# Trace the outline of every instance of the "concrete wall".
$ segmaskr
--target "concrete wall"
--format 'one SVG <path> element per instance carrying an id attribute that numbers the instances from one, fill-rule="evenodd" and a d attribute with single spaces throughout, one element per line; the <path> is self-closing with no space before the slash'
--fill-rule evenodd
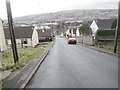
<path id="1" fill-rule="evenodd" d="M 33 30 L 32 41 L 32 47 L 33 47 L 39 43 L 38 38 L 38 33 L 36 29 Z"/>
<path id="2" fill-rule="evenodd" d="M 93 39 L 93 37 L 91 36 L 79 36 L 81 37 L 76 37 L 78 43 L 80 43 L 88 45 L 93 45 L 94 44 Z"/>
<path id="3" fill-rule="evenodd" d="M 16 44 L 18 48 L 21 48 L 21 43 L 22 45 L 21 40 L 22 39 L 16 39 Z"/>
<path id="4" fill-rule="evenodd" d="M 37 33 L 36 29 L 33 30 L 32 38 L 28 38 L 16 39 L 16 42 L 17 48 L 21 48 L 28 47 L 33 47 L 39 43 L 38 38 L 38 31 Z M 7 49 L 10 49 L 11 47 L 11 39 L 6 39 Z M 25 41 L 27 41 L 27 44 L 22 43 Z"/>
<path id="5" fill-rule="evenodd" d="M 25 40 L 23 39 L 16 39 L 16 42 L 17 48 L 28 47 L 32 47 L 32 39 L 30 38 L 26 38 L 27 40 L 27 44 L 23 44 L 21 43 Z M 11 39 L 6 39 L 7 47 L 7 49 L 10 49 L 11 47 Z"/>
<path id="6" fill-rule="evenodd" d="M 5 39 L 3 27 L 2 20 L 0 18 L 0 51 L 4 51 L 7 50 Z"/>
<path id="7" fill-rule="evenodd" d="M 11 47 L 11 39 L 6 39 L 7 49 L 10 49 Z M 21 39 L 16 39 L 16 42 L 17 48 L 21 48 Z"/>

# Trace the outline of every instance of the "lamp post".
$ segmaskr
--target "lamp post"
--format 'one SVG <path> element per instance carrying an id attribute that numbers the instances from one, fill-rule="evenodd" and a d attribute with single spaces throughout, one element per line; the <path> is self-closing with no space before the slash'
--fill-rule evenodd
<path id="1" fill-rule="evenodd" d="M 83 34 L 81 34 L 82 40 L 82 45 L 83 43 Z"/>
<path id="2" fill-rule="evenodd" d="M 6 0 L 6 6 L 7 10 L 8 20 L 9 27 L 11 40 L 12 48 L 13 52 L 14 62 L 15 64 L 18 60 L 18 55 L 16 46 L 16 42 L 13 28 L 13 22 L 11 9 L 10 0 Z"/>

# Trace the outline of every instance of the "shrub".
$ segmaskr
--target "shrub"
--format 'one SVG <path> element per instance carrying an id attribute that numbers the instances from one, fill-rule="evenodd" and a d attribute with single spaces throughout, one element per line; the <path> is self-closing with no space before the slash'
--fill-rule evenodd
<path id="1" fill-rule="evenodd" d="M 115 32 L 116 30 L 115 29 L 107 30 L 101 30 L 99 29 L 96 34 L 98 36 L 115 36 Z"/>

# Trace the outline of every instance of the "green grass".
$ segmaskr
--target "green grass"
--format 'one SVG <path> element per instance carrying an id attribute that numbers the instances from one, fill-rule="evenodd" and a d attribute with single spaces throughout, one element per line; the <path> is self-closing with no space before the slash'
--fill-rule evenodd
<path id="1" fill-rule="evenodd" d="M 113 49 L 114 46 L 113 43 L 107 43 L 105 44 L 101 43 L 103 44 L 98 44 L 97 47 L 106 49 L 110 50 L 114 50 Z"/>
<path id="2" fill-rule="evenodd" d="M 98 43 L 96 46 L 100 48 L 102 48 L 113 51 L 114 47 L 114 42 L 106 42 L 102 43 Z M 118 42 L 117 48 L 117 52 L 120 48 L 120 42 Z"/>
<path id="3" fill-rule="evenodd" d="M 14 63 L 12 51 L 3 52 L 2 55 L 2 66 L 3 70 L 7 70 L 12 69 L 12 70 L 19 69 L 21 67 L 22 67 L 32 59 L 30 58 L 32 58 L 41 52 L 47 47 L 51 44 L 48 42 L 45 43 L 42 43 L 38 45 L 34 48 L 30 48 L 18 49 L 18 53 L 19 61 L 16 65 Z"/>

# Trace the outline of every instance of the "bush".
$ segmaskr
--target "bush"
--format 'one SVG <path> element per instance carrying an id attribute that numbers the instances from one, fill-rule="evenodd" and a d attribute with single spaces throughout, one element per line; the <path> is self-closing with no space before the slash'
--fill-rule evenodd
<path id="1" fill-rule="evenodd" d="M 42 43 L 42 45 L 38 45 L 36 48 L 23 48 L 25 49 L 21 48 L 23 49 L 18 49 L 19 62 L 16 64 L 14 64 L 13 55 L 12 56 L 12 51 L 4 52 L 2 54 L 3 57 L 2 62 L 2 68 L 3 70 L 7 70 L 12 69 L 12 71 L 13 71 L 20 68 L 20 67 L 24 67 L 23 66 L 27 64 L 25 63 L 28 63 L 31 59 L 32 58 L 34 57 L 41 52 L 47 47 L 51 44 L 48 42 L 44 42 L 46 43 Z"/>
<path id="2" fill-rule="evenodd" d="M 107 30 L 101 30 L 99 29 L 96 34 L 98 36 L 115 36 L 116 29 L 115 31 L 115 29 Z"/>
<path id="3" fill-rule="evenodd" d="M 117 19 L 115 20 L 114 21 L 111 27 L 113 29 L 115 29 L 117 25 Z"/>

